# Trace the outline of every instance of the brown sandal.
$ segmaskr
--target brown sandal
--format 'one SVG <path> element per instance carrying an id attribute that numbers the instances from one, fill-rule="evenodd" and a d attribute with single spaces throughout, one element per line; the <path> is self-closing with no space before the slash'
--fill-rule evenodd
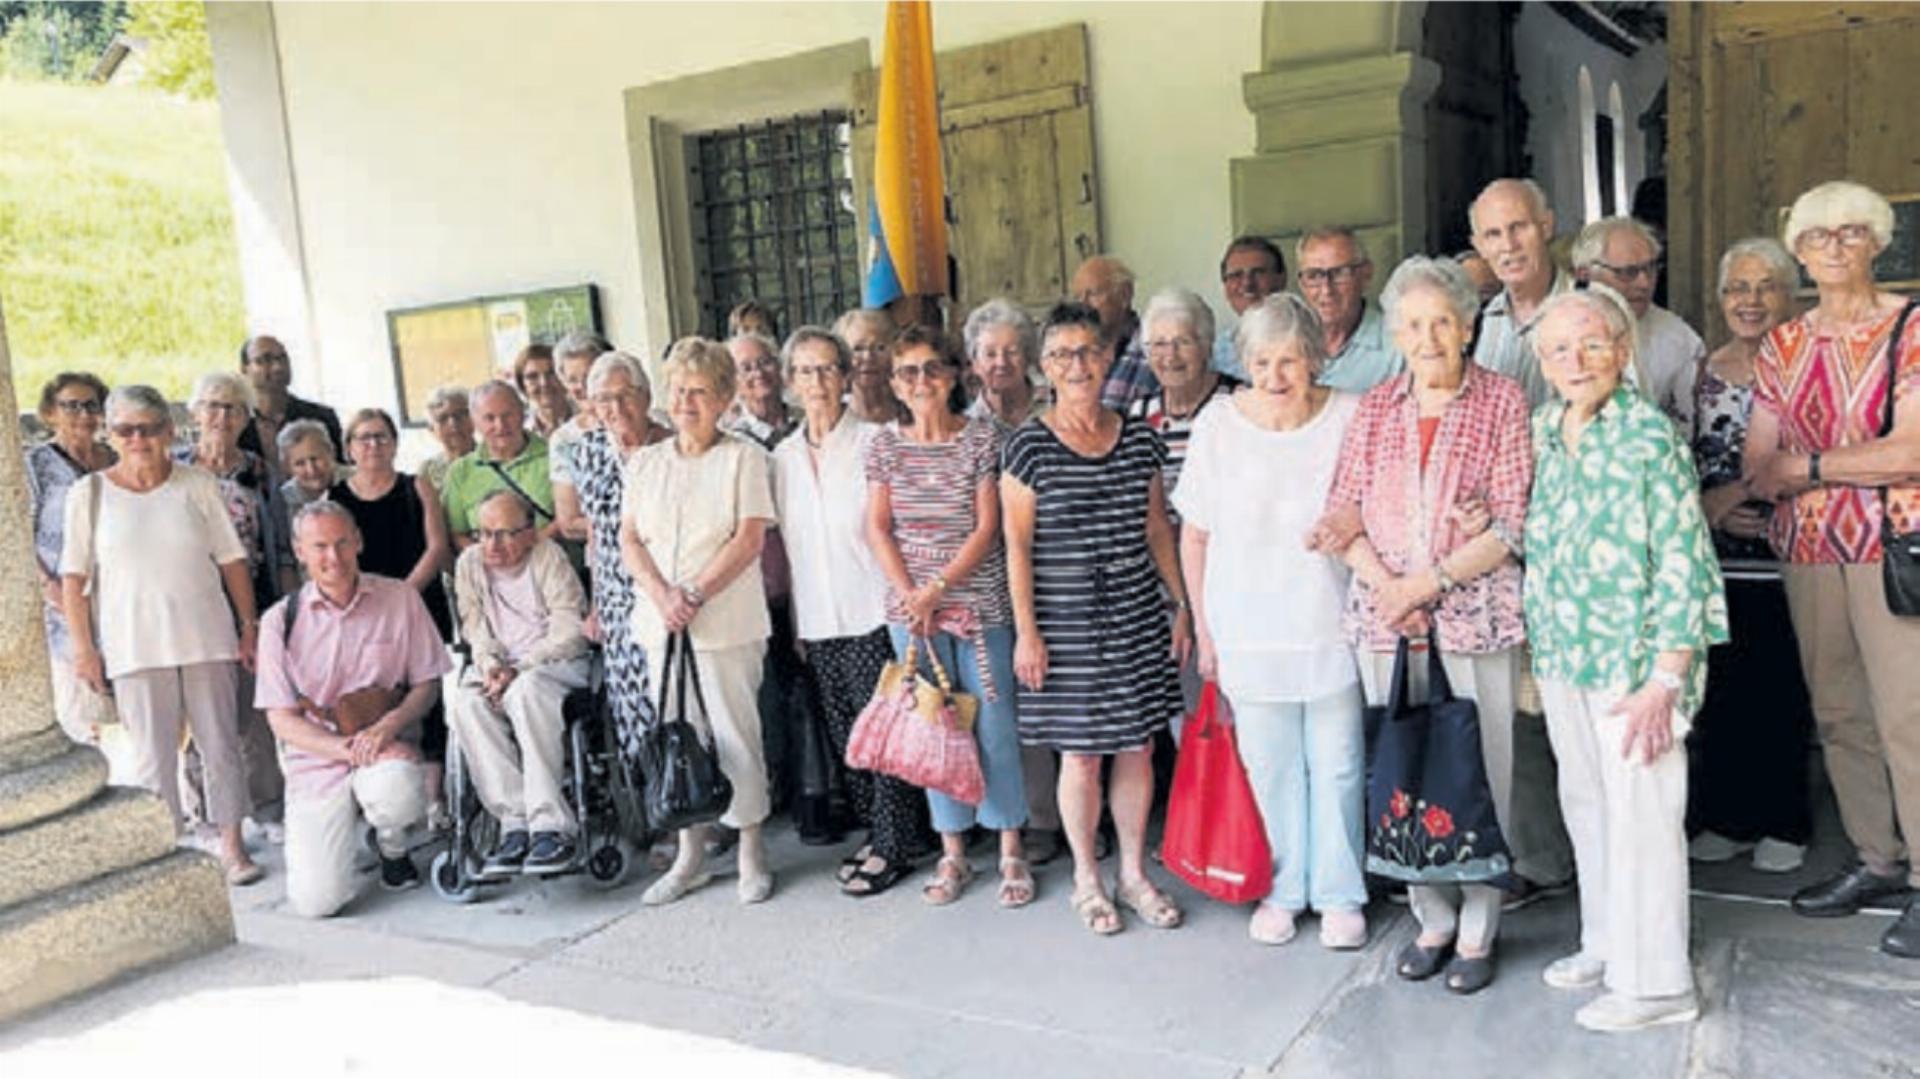
<path id="1" fill-rule="evenodd" d="M 1120 904 L 1135 913 L 1149 926 L 1160 929 L 1171 929 L 1179 926 L 1183 920 L 1183 913 L 1169 898 L 1147 881 L 1142 881 L 1132 886 L 1120 886 L 1116 888 L 1116 895 Z"/>
<path id="2" fill-rule="evenodd" d="M 1097 886 L 1084 890 L 1076 890 L 1070 899 L 1073 910 L 1087 928 L 1097 935 L 1105 936 L 1117 934 L 1123 929 L 1123 923 L 1118 911 L 1110 899 Z"/>
<path id="3" fill-rule="evenodd" d="M 997 895 L 997 901 L 1001 907 L 1009 909 L 1023 907 L 1031 903 L 1037 894 L 1035 884 L 1027 859 L 1020 857 L 1003 856 L 1000 860 L 1001 881 Z"/>
<path id="4" fill-rule="evenodd" d="M 923 887 L 923 898 L 928 904 L 938 906 L 949 905 L 958 899 L 975 876 L 973 868 L 965 857 L 943 855 L 936 864 L 935 874 Z"/>

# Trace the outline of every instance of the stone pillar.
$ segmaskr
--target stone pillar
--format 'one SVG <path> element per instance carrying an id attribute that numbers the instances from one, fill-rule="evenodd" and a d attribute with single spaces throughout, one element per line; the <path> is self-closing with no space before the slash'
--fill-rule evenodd
<path id="1" fill-rule="evenodd" d="M 1243 97 L 1256 119 L 1255 153 L 1231 162 L 1232 213 L 1236 234 L 1259 233 L 1282 241 L 1291 263 L 1291 240 L 1316 225 L 1347 225 L 1359 231 L 1377 268 L 1376 289 L 1405 252 L 1422 250 L 1426 237 L 1425 142 L 1424 107 L 1441 79 L 1439 66 L 1418 54 L 1425 4 L 1390 2 L 1320 3 L 1269 3 L 1263 6 L 1263 70 L 1244 76 Z"/>
<path id="2" fill-rule="evenodd" d="M 47 652 L 41 628 L 40 595 L 33 549 L 4 317 L 0 311 L 0 1022 L 135 970 L 205 952 L 233 942 L 234 927 L 225 884 L 216 862 L 205 853 L 176 849 L 174 821 L 160 798 L 143 791 L 106 788 L 107 764 L 98 750 L 72 743 L 54 722 Z"/>

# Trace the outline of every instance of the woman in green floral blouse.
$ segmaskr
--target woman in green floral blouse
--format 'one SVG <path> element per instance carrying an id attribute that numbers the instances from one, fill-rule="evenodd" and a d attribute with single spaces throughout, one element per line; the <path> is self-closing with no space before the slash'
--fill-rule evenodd
<path id="1" fill-rule="evenodd" d="M 1544 373 L 1558 395 L 1534 415 L 1535 474 L 1525 531 L 1525 615 L 1551 740 L 1559 763 L 1559 792 L 1579 871 L 1581 950 L 1548 966 L 1547 984 L 1568 990 L 1604 985 L 1608 992 L 1581 1009 L 1575 1018 L 1585 1028 L 1610 1032 L 1692 1019 L 1699 1013 L 1688 956 L 1687 771 L 1682 739 L 1704 689 L 1707 648 L 1728 638 L 1723 587 L 1686 440 L 1652 402 L 1621 382 L 1635 339 L 1631 314 L 1615 294 L 1600 286 L 1551 298 L 1543 307 L 1533 341 Z"/>

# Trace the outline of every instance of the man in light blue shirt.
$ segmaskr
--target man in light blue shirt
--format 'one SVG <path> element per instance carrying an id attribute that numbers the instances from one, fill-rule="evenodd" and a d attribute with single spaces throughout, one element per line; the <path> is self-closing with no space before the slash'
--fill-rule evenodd
<path id="1" fill-rule="evenodd" d="M 1340 225 L 1311 229 L 1302 235 L 1296 247 L 1299 291 L 1320 317 L 1329 354 L 1317 380 L 1322 386 L 1361 394 L 1405 370 L 1405 361 L 1389 340 L 1379 308 L 1364 301 L 1375 269 L 1362 241 L 1352 229 Z"/>
<path id="2" fill-rule="evenodd" d="M 1232 240 L 1221 261 L 1221 277 L 1223 292 L 1237 317 L 1255 306 L 1271 294 L 1283 290 L 1287 283 L 1287 267 L 1281 250 L 1268 239 L 1255 235 L 1244 235 Z M 1221 373 L 1242 381 L 1246 380 L 1245 371 L 1237 356 L 1233 325 L 1222 325 L 1216 334 L 1211 365 Z"/>
<path id="3" fill-rule="evenodd" d="M 1498 179 L 1487 185 L 1469 208 L 1473 246 L 1492 268 L 1503 288 L 1484 308 L 1473 359 L 1483 367 L 1518 380 L 1527 393 L 1530 408 L 1537 408 L 1553 395 L 1531 347 L 1531 335 L 1545 300 L 1573 287 L 1573 279 L 1557 271 L 1548 249 L 1556 219 L 1543 190 L 1530 179 Z"/>

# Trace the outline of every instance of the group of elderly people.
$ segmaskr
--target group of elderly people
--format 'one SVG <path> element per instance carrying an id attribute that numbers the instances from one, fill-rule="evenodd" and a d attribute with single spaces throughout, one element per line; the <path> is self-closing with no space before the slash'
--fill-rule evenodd
<path id="1" fill-rule="evenodd" d="M 1386 704 L 1399 645 L 1436 657 L 1454 694 L 1474 702 L 1488 792 L 1511 855 L 1497 876 L 1422 876 L 1407 889 L 1420 932 L 1397 956 L 1397 973 L 1466 994 L 1491 983 L 1501 911 L 1578 879 L 1580 947 L 1545 970 L 1550 986 L 1607 989 L 1577 1015 L 1583 1027 L 1620 1031 L 1697 1015 L 1688 948 L 1688 857 L 1797 869 L 1811 826 L 1804 748 L 1808 698 L 1858 865 L 1795 896 L 1802 914 L 1838 916 L 1920 884 L 1905 838 L 1920 834 L 1920 623 L 1889 610 L 1882 544 L 1920 528 L 1920 325 L 1871 276 L 1893 220 L 1886 199 L 1847 181 L 1820 185 L 1793 205 L 1783 239 L 1737 242 L 1719 266 L 1728 342 L 1716 351 L 1653 300 L 1660 247 L 1650 228 L 1618 217 L 1582 229 L 1568 274 L 1552 263 L 1553 212 L 1531 181 L 1498 180 L 1472 203 L 1475 260 L 1408 257 L 1369 303 L 1374 266 L 1352 230 L 1313 229 L 1298 241 L 1294 295 L 1280 249 L 1254 236 L 1228 246 L 1220 277 L 1238 321 L 1229 331 L 1192 291 L 1167 289 L 1134 314 L 1132 274 L 1115 258 L 1091 258 L 1040 324 L 1005 299 L 974 309 L 958 339 L 865 309 L 777 340 L 769 311 L 743 304 L 727 343 L 688 337 L 666 355 L 659 413 L 645 363 L 588 334 L 524 352 L 507 380 L 433 394 L 427 419 L 443 451 L 411 476 L 394 468 L 398 430 L 378 409 L 338 421 L 286 392 L 286 350 L 270 337 L 248 342 L 241 375 L 206 375 L 191 400 L 199 437 L 175 451 L 168 404 L 150 389 L 60 375 L 40 401 L 55 439 L 28 454 L 62 718 L 79 738 L 117 711 L 138 749 L 137 779 L 211 824 L 233 883 L 258 879 L 240 824 L 287 819 L 289 849 L 306 842 L 313 781 L 282 787 L 264 708 L 287 756 L 354 770 L 418 763 L 420 798 L 364 797 L 390 887 L 414 882 L 399 818 L 434 805 L 447 728 L 420 633 L 445 641 L 458 623 L 476 661 L 448 714 L 486 806 L 503 824 L 488 874 L 557 872 L 575 858 L 574 823 L 558 793 L 560 700 L 588 681 L 587 641 L 601 644 L 611 713 L 629 749 L 651 723 L 669 635 L 687 634 L 704 700 L 703 725 L 733 792 L 721 822 L 737 845 L 742 903 L 773 894 L 763 827 L 780 792 L 778 681 L 806 685 L 837 755 L 888 663 L 914 652 L 980 703 L 973 729 L 986 789 L 978 805 L 853 768 L 838 779 L 865 836 L 836 874 L 848 896 L 878 895 L 935 855 L 923 899 L 951 905 L 975 879 L 969 836 L 998 833 L 997 904 L 1020 908 L 1037 898 L 1033 864 L 1071 853 L 1071 909 L 1092 933 L 1180 925 L 1183 912 L 1147 875 L 1155 744 L 1212 681 L 1224 692 L 1275 859 L 1271 891 L 1248 923 L 1254 941 L 1284 944 L 1311 911 L 1325 947 L 1358 948 L 1368 940 L 1364 706 Z M 358 631 L 390 652 L 383 734 L 338 734 L 345 684 L 294 686 L 280 667 L 250 685 L 257 658 L 339 646 L 355 604 L 374 592 L 401 606 Z M 643 902 L 669 903 L 708 883 L 718 836 L 686 828 Z M 1920 910 L 1910 901 L 1882 948 L 1920 957 Z M 326 914 L 345 901 L 336 866 L 309 906 Z M 1804 271 L 1819 302 L 1795 318 L 1792 295 Z M 263 648 L 259 610 L 290 598 Z M 1409 665 L 1413 696 L 1427 693 L 1425 662 Z M 184 726 L 198 767 L 179 767 Z"/>

